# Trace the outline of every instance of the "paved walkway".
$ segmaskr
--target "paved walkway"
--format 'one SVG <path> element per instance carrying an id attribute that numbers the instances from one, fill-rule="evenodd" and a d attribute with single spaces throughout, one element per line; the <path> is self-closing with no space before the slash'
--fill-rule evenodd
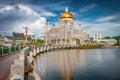
<path id="1" fill-rule="evenodd" d="M 10 68 L 13 63 L 14 63 L 14 59 L 17 59 L 19 56 L 20 52 L 15 52 L 17 53 L 11 53 L 11 54 L 0 58 L 0 80 L 9 80 L 10 78 L 9 79 L 10 75 L 9 77 L 10 73 Z"/>

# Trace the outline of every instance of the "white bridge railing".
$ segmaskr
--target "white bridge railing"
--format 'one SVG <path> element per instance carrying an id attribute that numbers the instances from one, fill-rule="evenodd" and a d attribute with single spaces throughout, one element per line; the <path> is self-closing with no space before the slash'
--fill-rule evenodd
<path id="1" fill-rule="evenodd" d="M 34 80 L 41 80 L 40 76 L 38 75 L 33 66 L 33 62 L 35 57 L 39 54 L 44 52 L 56 50 L 61 49 L 67 49 L 73 47 L 69 45 L 48 45 L 42 46 L 38 45 L 36 46 L 31 46 L 27 47 L 22 50 L 21 51 L 21 55 L 20 53 L 19 59 L 18 59 L 14 61 L 14 65 L 11 66 L 10 80 L 29 80 L 29 76 L 34 78 Z"/>

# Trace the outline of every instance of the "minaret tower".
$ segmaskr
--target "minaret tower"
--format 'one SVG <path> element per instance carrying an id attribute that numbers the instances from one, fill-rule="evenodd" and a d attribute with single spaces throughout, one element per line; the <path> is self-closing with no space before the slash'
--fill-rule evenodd
<path id="1" fill-rule="evenodd" d="M 28 39 L 27 41 L 28 37 L 28 27 L 23 27 L 25 30 L 25 43 L 28 43 Z"/>
<path id="2" fill-rule="evenodd" d="M 64 30 L 64 36 L 65 44 L 69 44 L 68 43 L 69 40 L 72 44 L 71 40 L 72 42 L 73 34 L 73 16 L 71 12 L 69 12 L 68 7 L 66 7 L 65 12 L 60 15 L 60 25 Z"/>

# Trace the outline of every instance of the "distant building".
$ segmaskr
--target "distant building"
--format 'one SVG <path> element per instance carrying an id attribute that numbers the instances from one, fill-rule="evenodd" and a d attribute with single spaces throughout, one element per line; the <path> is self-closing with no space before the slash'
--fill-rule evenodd
<path id="1" fill-rule="evenodd" d="M 18 40 L 23 39 L 24 41 L 24 33 L 18 33 L 14 32 L 12 33 L 13 35 L 13 39 Z"/>
<path id="2" fill-rule="evenodd" d="M 13 39 L 18 40 L 25 40 L 25 36 L 24 33 L 21 33 L 13 32 Z M 28 36 L 27 39 L 30 40 L 31 40 L 31 36 L 30 35 L 26 35 Z"/>
<path id="3" fill-rule="evenodd" d="M 68 11 L 68 8 L 66 8 L 66 11 L 60 15 L 60 26 L 59 27 L 55 26 L 55 24 L 51 26 L 53 27 L 46 31 L 47 35 L 46 34 L 47 45 L 48 43 L 55 44 L 66 44 L 75 45 L 84 44 L 85 39 L 86 40 L 89 40 L 89 33 L 81 30 L 81 25 L 79 25 L 79 29 L 75 29 L 74 21 L 74 17 L 71 12 Z"/>
<path id="4" fill-rule="evenodd" d="M 0 45 L 9 47 L 12 46 L 12 37 L 10 36 L 0 36 Z"/>
<path id="5" fill-rule="evenodd" d="M 93 38 L 93 42 L 94 40 L 97 44 L 102 45 L 108 46 L 109 45 L 113 45 L 117 43 L 117 40 L 115 39 L 102 39 L 101 34 L 102 33 L 96 32 L 95 31 Z"/>
<path id="6" fill-rule="evenodd" d="M 21 43 L 25 43 L 25 37 L 24 33 L 20 33 L 15 32 L 11 33 L 14 35 L 12 36 L 0 36 L 0 45 L 7 46 L 9 47 L 13 45 L 13 44 L 16 45 L 20 45 Z M 30 35 L 26 35 L 28 36 L 27 39 L 29 42 L 31 40 L 31 36 Z"/>
<path id="7" fill-rule="evenodd" d="M 117 43 L 117 40 L 113 39 L 101 39 L 97 41 L 99 42 L 98 43 L 102 45 L 109 46 L 113 45 Z"/>
<path id="8" fill-rule="evenodd" d="M 94 34 L 93 41 L 97 41 L 101 39 L 102 37 L 101 38 L 101 33 L 97 32 L 94 32 Z"/>
<path id="9" fill-rule="evenodd" d="M 25 43 L 26 39 L 25 35 L 26 36 L 24 33 L 19 33 L 13 32 L 13 42 L 15 45 L 19 45 Z M 29 35 L 27 35 L 27 40 L 30 41 L 31 40 L 31 36 Z"/>

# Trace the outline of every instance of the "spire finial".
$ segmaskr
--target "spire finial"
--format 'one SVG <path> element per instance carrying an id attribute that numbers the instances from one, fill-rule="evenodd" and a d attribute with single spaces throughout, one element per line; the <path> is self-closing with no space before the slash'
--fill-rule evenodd
<path id="1" fill-rule="evenodd" d="M 68 7 L 66 5 L 66 10 L 64 11 L 68 12 Z"/>

